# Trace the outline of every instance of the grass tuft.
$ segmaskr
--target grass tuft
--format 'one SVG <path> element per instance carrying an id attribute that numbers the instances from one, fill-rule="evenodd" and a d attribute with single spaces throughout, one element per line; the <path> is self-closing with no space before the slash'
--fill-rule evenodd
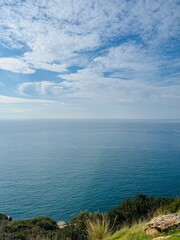
<path id="1" fill-rule="evenodd" d="M 109 238 L 112 234 L 112 230 L 110 226 L 110 221 L 107 216 L 108 215 L 103 214 L 99 217 L 94 218 L 96 219 L 91 220 L 87 220 L 86 223 L 86 227 L 87 235 L 89 240 L 105 240 Z"/>
<path id="2" fill-rule="evenodd" d="M 163 205 L 157 209 L 158 210 L 154 213 L 154 217 L 161 215 L 164 215 L 172 213 L 180 213 L 180 198 L 175 198 L 171 203 Z"/>

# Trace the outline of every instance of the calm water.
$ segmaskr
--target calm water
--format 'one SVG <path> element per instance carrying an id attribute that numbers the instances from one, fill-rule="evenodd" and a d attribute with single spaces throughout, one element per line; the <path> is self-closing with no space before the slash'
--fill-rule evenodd
<path id="1" fill-rule="evenodd" d="M 10 215 L 15 219 L 29 218 L 40 215 L 44 215 L 52 217 L 58 220 L 67 220 L 72 216 L 84 209 L 105 211 L 115 206 L 127 197 L 132 197 L 141 192 L 142 193 L 158 196 L 175 196 L 180 195 L 180 122 L 154 121 L 97 121 L 79 120 L 57 121 L 40 120 L 36 121 L 0 121 L 0 212 L 4 212 Z"/>

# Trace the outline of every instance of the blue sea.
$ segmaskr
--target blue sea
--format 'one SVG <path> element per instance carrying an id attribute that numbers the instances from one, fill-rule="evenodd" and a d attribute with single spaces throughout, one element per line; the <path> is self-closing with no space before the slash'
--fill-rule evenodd
<path id="1" fill-rule="evenodd" d="M 68 220 L 82 210 L 98 211 L 107 211 L 119 204 L 125 199 L 129 197 L 134 197 L 137 193 L 142 193 L 155 196 L 164 196 L 171 197 L 180 195 L 180 122 L 176 121 L 120 120 L 14 120 L 2 121 L 0 123 L 0 211 L 9 215 L 14 219 L 32 218 L 41 215 L 49 216 L 57 220 Z"/>

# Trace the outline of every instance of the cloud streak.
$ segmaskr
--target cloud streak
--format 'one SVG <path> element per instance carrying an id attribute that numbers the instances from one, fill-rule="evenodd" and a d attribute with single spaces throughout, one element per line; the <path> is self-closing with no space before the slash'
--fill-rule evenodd
<path id="1" fill-rule="evenodd" d="M 9 104 L 9 103 L 13 104 L 20 103 L 53 103 L 54 101 L 47 100 L 41 99 L 30 99 L 24 98 L 12 97 L 1 95 L 0 96 L 0 103 L 5 103 Z"/>

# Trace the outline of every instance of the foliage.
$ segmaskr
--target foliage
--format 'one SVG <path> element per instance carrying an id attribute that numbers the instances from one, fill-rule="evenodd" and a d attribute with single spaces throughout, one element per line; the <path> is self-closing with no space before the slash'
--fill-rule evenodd
<path id="1" fill-rule="evenodd" d="M 173 199 L 165 198 L 156 198 L 150 197 L 143 195 L 139 195 L 132 199 L 128 199 L 124 201 L 117 207 L 106 213 L 107 220 L 103 219 L 102 214 L 98 212 L 94 213 L 87 211 L 80 212 L 80 214 L 72 218 L 65 229 L 58 229 L 57 223 L 53 219 L 46 217 L 40 217 L 33 219 L 29 220 L 7 221 L 6 215 L 0 214 L 0 239 L 7 240 L 75 240 L 85 240 L 90 239 L 90 233 L 99 235 L 100 233 L 104 232 L 108 235 L 111 229 L 118 230 L 124 226 L 132 226 L 135 222 L 145 221 L 151 218 L 155 214 L 159 214 L 168 212 L 175 212 L 179 209 L 180 203 L 180 198 Z M 118 234 L 122 234 L 125 229 L 124 229 Z M 129 234 L 128 238 L 121 238 L 130 240 Z M 132 228 L 130 232 L 134 230 Z M 135 238 L 132 240 L 136 240 Z"/>
<path id="2" fill-rule="evenodd" d="M 1 228 L 2 228 L 5 235 L 11 239 L 15 239 L 22 240 L 26 239 L 26 238 L 29 234 L 45 232 L 51 230 L 51 231 L 57 229 L 57 225 L 55 221 L 53 219 L 46 217 L 40 217 L 30 220 L 21 220 L 9 222 L 4 223 L 3 226 L 1 223 Z"/>
<path id="3" fill-rule="evenodd" d="M 7 218 L 8 217 L 4 214 L 0 213 L 0 220 L 6 220 Z"/>
<path id="4" fill-rule="evenodd" d="M 97 217 L 92 220 L 87 220 L 86 223 L 87 238 L 90 240 L 105 240 L 112 235 L 112 231 L 110 227 L 110 222 L 107 215 L 103 214 L 99 217 Z"/>
<path id="5" fill-rule="evenodd" d="M 151 240 L 155 238 L 155 236 L 146 236 L 145 234 L 145 230 L 147 226 L 145 222 L 143 223 L 136 224 L 130 227 L 125 227 L 123 228 L 119 231 L 115 233 L 113 237 L 112 237 L 107 240 Z M 172 236 L 167 239 L 169 240 L 178 240 L 180 232 L 176 231 L 174 232 L 170 231 L 172 232 L 161 233 L 160 236 L 168 235 Z M 157 234 L 156 238 L 158 236 Z"/>
<path id="6" fill-rule="evenodd" d="M 48 230 L 53 230 L 57 229 L 57 225 L 56 221 L 53 220 L 53 219 L 46 217 L 39 217 L 34 219 L 31 221 L 31 222 L 38 227 L 47 231 Z"/>
<path id="7" fill-rule="evenodd" d="M 175 198 L 173 201 L 168 204 L 163 205 L 158 208 L 154 214 L 155 217 L 159 215 L 163 215 L 171 213 L 175 213 L 180 212 L 180 198 Z"/>
<path id="8" fill-rule="evenodd" d="M 143 221 L 151 218 L 156 210 L 161 206 L 162 206 L 173 201 L 172 199 L 166 198 L 156 198 L 150 197 L 143 195 L 138 195 L 133 199 L 128 199 L 124 201 L 120 205 L 109 212 L 109 216 L 112 222 L 115 218 L 116 220 L 115 224 L 118 227 L 125 225 L 130 226 L 135 222 Z"/>
<path id="9" fill-rule="evenodd" d="M 98 213 L 92 213 L 88 211 L 83 211 L 79 213 L 80 214 L 74 217 L 73 218 L 71 222 L 68 226 L 66 230 L 66 233 L 68 230 L 69 234 L 68 237 L 69 237 L 73 240 L 83 240 L 87 239 L 87 235 L 86 226 L 87 221 L 91 221 L 97 217 L 99 217 L 101 214 L 97 212 Z"/>

